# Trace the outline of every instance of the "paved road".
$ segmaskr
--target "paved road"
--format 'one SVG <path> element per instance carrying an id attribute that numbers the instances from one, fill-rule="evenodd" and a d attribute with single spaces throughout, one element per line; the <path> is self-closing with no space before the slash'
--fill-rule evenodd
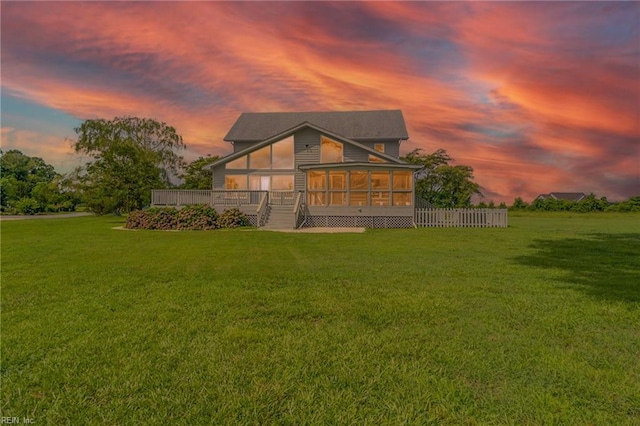
<path id="1" fill-rule="evenodd" d="M 92 213 L 84 212 L 74 212 L 72 213 L 51 214 L 47 215 L 0 215 L 0 221 L 22 220 L 41 219 L 54 219 L 67 218 L 87 216 L 92 216 Z"/>

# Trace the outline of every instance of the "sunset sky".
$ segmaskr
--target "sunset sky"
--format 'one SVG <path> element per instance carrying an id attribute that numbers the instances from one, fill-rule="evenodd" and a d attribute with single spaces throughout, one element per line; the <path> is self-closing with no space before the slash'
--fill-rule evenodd
<path id="1" fill-rule="evenodd" d="M 176 127 L 188 146 L 185 157 L 189 161 L 201 155 L 227 155 L 232 148 L 222 139 L 241 112 L 402 109 L 411 139 L 402 144 L 402 154 L 419 147 L 428 152 L 444 147 L 457 163 L 471 165 L 487 200 L 512 202 L 518 195 L 530 202 L 537 194 L 553 191 L 593 193 L 617 201 L 640 193 L 640 2 L 532 2 L 528 3 L 472 2 L 353 2 L 345 3 L 183 2 L 1 2 L 2 150 L 18 149 L 31 156 L 38 156 L 65 173 L 81 162 L 70 149 L 75 127 L 86 119 L 128 115 L 155 118 Z"/>

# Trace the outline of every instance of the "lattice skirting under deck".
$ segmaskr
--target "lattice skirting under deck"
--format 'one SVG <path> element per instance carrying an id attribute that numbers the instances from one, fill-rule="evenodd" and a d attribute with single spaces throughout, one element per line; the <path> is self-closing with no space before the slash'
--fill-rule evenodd
<path id="1" fill-rule="evenodd" d="M 257 227 L 257 215 L 246 215 L 249 221 L 251 226 Z"/>
<path id="2" fill-rule="evenodd" d="M 303 227 L 355 227 L 378 228 L 409 228 L 414 226 L 413 217 L 399 216 L 311 216 L 306 218 Z"/>

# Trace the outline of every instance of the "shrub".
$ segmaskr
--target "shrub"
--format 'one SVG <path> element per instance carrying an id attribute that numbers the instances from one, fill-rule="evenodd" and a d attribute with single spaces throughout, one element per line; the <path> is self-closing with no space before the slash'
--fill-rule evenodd
<path id="1" fill-rule="evenodd" d="M 205 205 L 189 205 L 178 211 L 176 219 L 177 219 L 177 229 L 186 230 L 205 230 L 216 229 L 218 226 L 218 214 L 212 207 Z"/>
<path id="2" fill-rule="evenodd" d="M 15 209 L 19 214 L 32 215 L 43 211 L 41 204 L 33 198 L 22 198 L 15 203 Z"/>
<path id="3" fill-rule="evenodd" d="M 250 225 L 248 218 L 239 209 L 234 209 L 226 210 L 220 215 L 212 208 L 206 205 L 189 205 L 180 210 L 173 208 L 150 208 L 146 210 L 137 210 L 129 213 L 125 227 L 130 229 L 183 230 L 209 230 L 223 227 L 228 228 L 233 228 Z"/>
<path id="4" fill-rule="evenodd" d="M 248 217 L 237 208 L 226 210 L 219 216 L 218 221 L 219 226 L 223 228 L 234 228 L 238 227 L 249 226 L 250 224 Z"/>
<path id="5" fill-rule="evenodd" d="M 148 229 L 167 230 L 176 229 L 177 225 L 177 210 L 173 208 L 151 208 L 147 210 L 138 210 L 130 213 L 127 218 L 126 228 L 133 229 Z"/>

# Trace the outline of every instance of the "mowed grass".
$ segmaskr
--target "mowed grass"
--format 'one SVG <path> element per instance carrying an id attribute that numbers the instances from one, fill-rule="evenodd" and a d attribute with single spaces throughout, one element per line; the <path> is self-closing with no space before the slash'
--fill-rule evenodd
<path id="1" fill-rule="evenodd" d="M 434 229 L 370 230 L 363 234 L 291 234 L 250 230 L 199 232 L 115 231 L 124 221 L 115 217 L 60 219 L 2 223 L 2 324 L 1 355 L 2 416 L 31 417 L 38 424 L 435 424 L 640 424 L 640 215 L 535 215 L 511 216 L 508 229 Z"/>

